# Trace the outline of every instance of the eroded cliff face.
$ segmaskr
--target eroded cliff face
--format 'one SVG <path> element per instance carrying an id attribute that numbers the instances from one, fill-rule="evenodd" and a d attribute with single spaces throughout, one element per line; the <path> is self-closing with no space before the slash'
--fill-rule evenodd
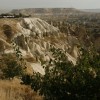
<path id="1" fill-rule="evenodd" d="M 2 25 L 2 33 L 4 38 L 0 38 L 0 43 L 3 45 L 0 45 L 1 47 L 1 53 L 12 53 L 14 52 L 13 47 L 15 45 L 12 45 L 13 43 L 18 45 L 23 56 L 27 61 L 28 65 L 32 67 L 34 71 L 39 72 L 42 74 L 45 74 L 41 65 L 41 62 L 44 61 L 50 61 L 48 60 L 52 59 L 52 53 L 50 51 L 51 48 L 59 48 L 66 52 L 66 56 L 69 58 L 67 59 L 73 62 L 73 64 L 75 64 L 78 56 L 79 51 L 77 45 L 79 45 L 79 42 L 77 38 L 76 37 L 69 34 L 67 34 L 61 33 L 59 29 L 38 18 L 23 18 L 23 19 L 15 21 L 12 21 L 12 23 L 9 22 L 10 24 L 6 24 L 6 22 L 3 24 Z M 8 29 L 8 33 L 7 31 Z M 7 22 L 8 23 L 8 20 Z M 36 67 L 37 66 L 39 67 Z"/>

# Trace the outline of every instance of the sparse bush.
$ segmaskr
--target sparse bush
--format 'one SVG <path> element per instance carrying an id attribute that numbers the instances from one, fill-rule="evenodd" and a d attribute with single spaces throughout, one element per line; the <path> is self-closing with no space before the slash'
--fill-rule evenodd
<path id="1" fill-rule="evenodd" d="M 22 78 L 22 80 L 24 83 L 25 85 L 29 85 L 31 82 L 31 76 L 27 74 L 24 74 Z M 22 83 L 22 84 L 23 84 L 23 83 Z"/>
<path id="2" fill-rule="evenodd" d="M 4 34 L 8 37 L 6 38 L 11 39 L 12 35 L 12 30 L 11 26 L 10 26 L 6 24 L 4 26 L 3 24 L 3 28 Z"/>

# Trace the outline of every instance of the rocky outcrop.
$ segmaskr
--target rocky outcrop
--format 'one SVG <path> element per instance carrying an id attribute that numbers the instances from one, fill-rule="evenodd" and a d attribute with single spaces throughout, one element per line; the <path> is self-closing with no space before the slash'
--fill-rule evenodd
<path id="1" fill-rule="evenodd" d="M 12 33 L 13 33 L 11 37 L 10 36 L 10 41 L 6 41 L 9 39 L 0 39 L 2 48 L 0 52 L 3 51 L 5 51 L 2 53 L 12 53 L 14 52 L 13 47 L 15 45 L 19 46 L 20 51 L 21 51 L 23 56 L 27 61 L 27 62 L 31 64 L 29 64 L 33 69 L 34 70 L 39 72 L 44 75 L 44 72 L 42 66 L 40 65 L 42 61 L 50 61 L 48 60 L 52 59 L 52 54 L 50 50 L 52 47 L 55 48 L 59 48 L 66 52 L 66 56 L 68 57 L 68 60 L 73 62 L 74 65 L 78 56 L 78 47 L 77 49 L 78 39 L 74 36 L 70 35 L 66 35 L 66 34 L 60 32 L 59 29 L 38 18 L 25 18 L 18 21 L 16 23 L 16 31 L 13 31 L 13 25 L 5 25 L 9 28 L 7 29 L 10 29 L 9 34 Z M 37 67 L 36 69 L 36 66 L 42 67 L 40 68 Z M 7 35 L 6 38 L 8 38 Z M 9 47 L 9 48 L 7 47 L 8 45 Z M 6 34 L 8 34 L 7 32 Z"/>

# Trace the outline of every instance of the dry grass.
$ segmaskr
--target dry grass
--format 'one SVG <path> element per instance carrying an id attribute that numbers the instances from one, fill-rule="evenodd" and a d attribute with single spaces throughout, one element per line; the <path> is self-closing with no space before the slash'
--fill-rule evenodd
<path id="1" fill-rule="evenodd" d="M 9 19 L 3 18 L 5 19 L 0 19 L 0 30 L 2 30 L 3 25 L 6 24 L 12 27 L 12 29 L 16 30 L 16 23 L 19 21 L 15 19 Z"/>
<path id="2" fill-rule="evenodd" d="M 55 36 L 51 35 L 50 37 L 45 37 L 44 40 L 46 41 L 50 41 L 52 43 L 59 43 L 61 41 L 66 41 L 67 39 L 67 37 L 65 35 L 61 34 L 58 35 L 60 36 Z"/>
<path id="3" fill-rule="evenodd" d="M 38 96 L 35 92 L 33 92 L 29 86 L 22 85 L 20 84 L 20 80 L 16 78 L 13 80 L 0 80 L 0 100 L 42 100 L 42 97 Z"/>
<path id="4" fill-rule="evenodd" d="M 68 39 L 67 35 L 64 34 L 64 33 L 60 33 L 62 34 L 59 34 L 59 36 L 55 35 L 46 36 L 43 38 L 35 39 L 34 37 L 34 42 L 38 44 L 40 42 L 44 42 L 42 41 L 48 42 L 48 41 L 52 44 L 63 42 L 66 42 Z"/>

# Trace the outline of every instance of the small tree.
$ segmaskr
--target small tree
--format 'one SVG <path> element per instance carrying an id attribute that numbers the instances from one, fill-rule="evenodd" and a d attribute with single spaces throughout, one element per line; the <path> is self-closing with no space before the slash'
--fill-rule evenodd
<path id="1" fill-rule="evenodd" d="M 24 70 L 24 65 L 21 64 L 20 61 L 18 61 L 14 55 L 10 54 L 5 54 L 4 56 L 3 54 L 0 64 L 1 71 L 3 72 L 4 77 L 9 79 L 15 77 L 15 76 L 19 76 L 19 78 L 22 74 L 23 76 Z"/>

